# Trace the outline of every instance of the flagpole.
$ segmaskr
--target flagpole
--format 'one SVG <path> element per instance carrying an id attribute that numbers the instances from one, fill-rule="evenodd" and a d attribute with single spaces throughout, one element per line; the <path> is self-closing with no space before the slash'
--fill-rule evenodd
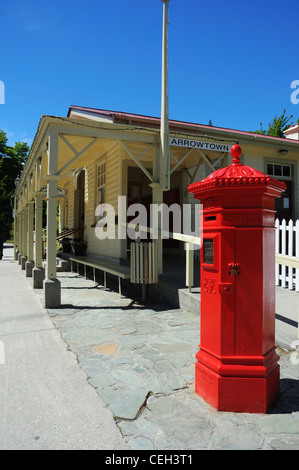
<path id="1" fill-rule="evenodd" d="M 168 91 L 168 4 L 170 0 L 162 0 L 163 4 L 163 39 L 162 62 L 162 76 L 161 111 L 161 125 L 160 129 L 161 149 L 161 162 L 160 169 L 161 167 L 160 181 L 161 187 L 165 190 L 170 190 L 170 160 L 169 137 L 169 114 Z"/>

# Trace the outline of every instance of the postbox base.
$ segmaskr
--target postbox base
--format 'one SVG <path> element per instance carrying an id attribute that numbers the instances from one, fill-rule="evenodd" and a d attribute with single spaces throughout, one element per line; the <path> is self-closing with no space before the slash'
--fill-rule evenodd
<path id="1" fill-rule="evenodd" d="M 243 376 L 223 377 L 218 374 L 201 363 L 197 362 L 195 373 L 195 392 L 211 405 L 219 411 L 234 412 L 259 413 L 265 413 L 278 397 L 280 386 L 280 368 L 278 364 L 273 368 L 269 374 L 264 377 L 249 377 Z"/>

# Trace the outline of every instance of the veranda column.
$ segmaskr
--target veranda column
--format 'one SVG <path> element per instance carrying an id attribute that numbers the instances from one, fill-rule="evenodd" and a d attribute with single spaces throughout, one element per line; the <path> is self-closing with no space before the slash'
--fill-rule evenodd
<path id="1" fill-rule="evenodd" d="M 163 201 L 163 191 L 159 183 L 153 183 L 149 185 L 152 189 L 152 201 L 153 207 L 155 204 L 161 206 L 161 211 L 156 211 L 156 215 L 158 213 L 157 227 L 158 233 L 158 238 L 156 241 L 157 245 L 158 267 L 158 274 L 163 274 L 163 244 L 162 233 L 163 225 L 162 220 L 163 222 L 163 211 L 162 207 Z M 159 213 L 160 212 L 160 216 Z"/>
<path id="2" fill-rule="evenodd" d="M 163 4 L 163 29 L 162 62 L 162 80 L 161 103 L 161 120 L 160 129 L 161 151 L 161 170 L 160 183 L 164 190 L 170 190 L 170 157 L 169 134 L 169 114 L 168 91 L 168 4 L 170 0 L 162 0 Z"/>
<path id="3" fill-rule="evenodd" d="M 154 178 L 155 182 L 150 185 L 152 188 L 152 202 L 154 206 L 156 204 L 161 205 L 161 209 L 158 222 L 158 234 L 159 232 L 157 243 L 158 247 L 157 251 L 158 261 L 158 273 L 163 274 L 163 241 L 162 237 L 163 221 L 163 211 L 162 207 L 163 201 L 163 191 L 170 189 L 170 159 L 169 136 L 169 127 L 168 82 L 168 4 L 170 0 L 162 0 L 163 4 L 163 28 L 162 51 L 162 74 L 161 107 L 160 140 L 160 150 L 156 148 L 156 152 L 154 166 Z"/>
<path id="4" fill-rule="evenodd" d="M 17 232 L 17 219 L 16 202 L 16 198 L 14 198 L 14 260 L 16 261 L 18 258 L 18 249 Z"/>
<path id="5" fill-rule="evenodd" d="M 25 266 L 27 259 L 27 248 L 28 228 L 28 219 L 27 210 L 28 212 L 27 206 L 23 211 L 23 248 L 22 253 L 21 266 L 22 270 L 25 270 Z"/>
<path id="6" fill-rule="evenodd" d="M 53 133 L 49 135 L 48 158 L 48 174 L 46 178 L 48 180 L 47 189 L 47 254 L 46 277 L 44 284 L 44 296 L 45 308 L 49 308 L 60 307 L 61 303 L 61 287 L 60 282 L 56 277 L 56 226 L 57 204 L 57 181 L 58 159 L 58 133 Z"/>
<path id="7" fill-rule="evenodd" d="M 33 241 L 34 219 L 34 201 L 29 201 L 28 206 L 28 226 L 27 247 L 27 260 L 25 264 L 26 276 L 27 277 L 32 277 L 32 271 L 34 266 L 33 247 Z"/>
<path id="8" fill-rule="evenodd" d="M 43 197 L 43 192 L 36 192 L 35 195 L 35 245 L 34 254 L 35 266 L 32 271 L 33 283 L 33 288 L 39 289 L 43 287 L 43 282 L 45 278 L 45 270 L 42 263 L 42 239 L 43 235 L 42 224 Z"/>
<path id="9" fill-rule="evenodd" d="M 22 251 L 22 211 L 20 211 L 19 206 L 19 202 L 18 204 L 18 264 L 21 265 Z"/>

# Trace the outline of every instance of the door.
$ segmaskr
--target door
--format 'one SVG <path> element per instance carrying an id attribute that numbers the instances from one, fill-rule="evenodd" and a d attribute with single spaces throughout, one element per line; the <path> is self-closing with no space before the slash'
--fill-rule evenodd
<path id="1" fill-rule="evenodd" d="M 234 354 L 235 316 L 235 304 L 237 272 L 232 269 L 236 263 L 235 250 L 235 228 L 226 228 L 217 232 L 204 230 L 203 243 L 201 250 L 201 341 L 200 347 L 209 351 L 213 351 L 220 356 Z"/>
<path id="2" fill-rule="evenodd" d="M 276 216 L 280 222 L 284 219 L 288 222 L 289 220 L 293 218 L 293 203 L 294 181 L 294 165 L 285 163 L 276 162 L 267 163 L 267 174 L 271 177 L 280 181 L 284 182 L 286 185 L 286 191 L 282 193 L 281 198 L 275 198 L 275 204 Z"/>
<path id="3" fill-rule="evenodd" d="M 85 170 L 82 170 L 78 177 L 77 184 L 77 188 L 75 191 L 75 215 L 74 219 L 75 229 L 82 229 L 76 233 L 75 238 L 83 238 L 84 234 L 85 218 Z"/>
<path id="4" fill-rule="evenodd" d="M 279 180 L 282 181 L 286 184 L 286 189 L 287 190 L 282 193 L 281 198 L 276 198 L 275 200 L 275 204 L 276 216 L 279 220 L 281 222 L 284 218 L 288 224 L 289 220 L 293 218 L 293 181 L 291 180 Z"/>

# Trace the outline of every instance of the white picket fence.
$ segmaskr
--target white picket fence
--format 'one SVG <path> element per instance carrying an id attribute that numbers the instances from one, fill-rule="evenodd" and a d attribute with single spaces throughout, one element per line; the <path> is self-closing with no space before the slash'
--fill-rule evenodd
<path id="1" fill-rule="evenodd" d="M 285 219 L 280 223 L 278 219 L 276 219 L 275 226 L 276 230 L 275 237 L 275 251 L 276 255 L 275 276 L 275 280 L 276 286 L 280 286 L 292 290 L 299 292 L 299 269 L 295 268 L 299 260 L 299 220 L 297 220 L 295 224 L 291 219 L 287 225 Z M 282 255 L 281 258 L 284 264 L 279 264 L 279 255 Z M 286 254 L 286 258 L 283 258 Z M 285 261 L 289 259 L 289 262 Z"/>
<path id="2" fill-rule="evenodd" d="M 281 223 L 276 218 L 275 225 L 276 230 L 275 235 L 275 252 L 276 256 L 275 273 L 275 280 L 276 286 L 280 286 L 292 290 L 299 292 L 299 219 L 294 224 L 293 220 L 290 220 L 288 225 L 284 219 Z M 194 261 L 200 261 L 200 250 L 196 250 L 194 253 Z"/>
<path id="3" fill-rule="evenodd" d="M 285 220 L 281 222 L 276 218 L 275 225 L 275 285 L 294 291 L 299 292 L 299 219 L 295 223 L 291 219 L 287 225 Z M 190 252 L 186 251 L 186 284 L 189 288 L 190 293 L 193 285 L 193 264 L 194 260 L 199 260 L 199 249 L 190 256 Z M 299 326 L 298 328 L 298 339 L 299 337 Z M 188 259 L 188 254 L 189 252 L 190 259 Z M 190 271 L 188 274 L 188 268 Z"/>

